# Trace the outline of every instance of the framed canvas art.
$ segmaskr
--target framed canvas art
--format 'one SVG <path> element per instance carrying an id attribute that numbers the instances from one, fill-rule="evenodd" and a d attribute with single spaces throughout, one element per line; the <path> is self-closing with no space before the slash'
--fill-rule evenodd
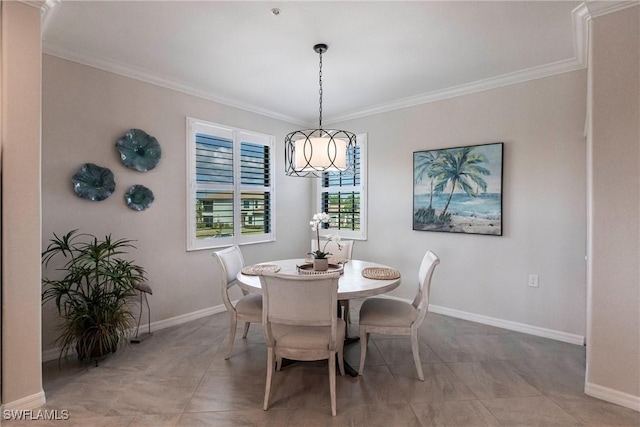
<path id="1" fill-rule="evenodd" d="M 419 151 L 413 152 L 413 230 L 432 231 L 502 236 L 502 188 L 503 166 L 503 143 L 484 144 L 433 150 Z"/>

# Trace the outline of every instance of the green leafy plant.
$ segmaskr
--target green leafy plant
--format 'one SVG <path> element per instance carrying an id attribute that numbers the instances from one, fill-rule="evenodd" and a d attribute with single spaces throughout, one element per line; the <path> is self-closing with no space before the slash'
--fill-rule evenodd
<path id="1" fill-rule="evenodd" d="M 127 338 L 134 323 L 131 307 L 135 300 L 136 290 L 135 283 L 146 281 L 144 268 L 120 256 L 127 254 L 127 250 L 135 247 L 132 240 L 124 239 L 112 239 L 110 234 L 101 239 L 91 234 L 81 234 L 75 229 L 62 236 L 54 235 L 46 249 L 42 254 L 42 262 L 46 269 L 51 263 L 65 263 L 53 271 L 61 272 L 62 278 L 43 278 L 42 304 L 52 301 L 56 304 L 58 313 L 63 319 L 57 341 L 61 348 L 60 358 L 67 355 L 72 349 L 76 349 L 79 359 L 96 359 L 116 350 Z"/>

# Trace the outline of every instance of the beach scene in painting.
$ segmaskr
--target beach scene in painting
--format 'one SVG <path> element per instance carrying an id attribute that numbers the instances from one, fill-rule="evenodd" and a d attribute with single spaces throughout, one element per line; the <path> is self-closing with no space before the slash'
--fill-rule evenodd
<path id="1" fill-rule="evenodd" d="M 503 143 L 490 144 L 414 152 L 413 166 L 414 174 L 413 230 L 451 232 L 477 234 L 502 235 L 502 165 Z"/>

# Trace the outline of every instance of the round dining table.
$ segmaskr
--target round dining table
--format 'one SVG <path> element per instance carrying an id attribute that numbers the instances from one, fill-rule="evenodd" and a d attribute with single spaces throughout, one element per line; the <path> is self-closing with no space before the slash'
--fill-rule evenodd
<path id="1" fill-rule="evenodd" d="M 378 295 L 388 292 L 398 287 L 402 281 L 399 273 L 397 278 L 389 279 L 375 279 L 364 277 L 362 273 L 365 268 L 378 268 L 387 269 L 392 268 L 385 265 L 361 260 L 349 260 L 342 264 L 341 274 L 339 279 L 337 300 L 343 300 Z M 306 259 L 287 259 L 260 263 L 253 266 L 279 266 L 277 273 L 294 275 L 301 274 L 300 267 L 310 267 Z M 259 275 L 245 274 L 241 270 L 237 275 L 237 282 L 240 287 L 248 292 L 262 294 L 261 284 Z M 349 365 L 345 359 L 344 363 L 345 373 L 355 378 L 359 373 Z M 345 339 L 345 345 L 358 341 L 360 337 L 348 337 L 348 330 Z M 283 366 L 291 362 L 286 360 Z"/>
<path id="2" fill-rule="evenodd" d="M 338 300 L 345 300 L 382 294 L 390 291 L 398 287 L 401 282 L 401 277 L 390 279 L 375 279 L 364 277 L 361 272 L 366 268 L 392 268 L 385 265 L 361 260 L 349 260 L 341 266 L 343 266 L 342 273 L 339 279 L 338 294 Z M 299 274 L 299 267 L 309 263 L 304 259 L 288 259 L 284 260 L 269 261 L 255 265 L 275 265 L 279 268 L 278 274 L 287 274 L 294 275 Z M 251 293 L 262 293 L 259 275 L 248 275 L 240 271 L 237 275 L 238 285 L 243 289 Z"/>

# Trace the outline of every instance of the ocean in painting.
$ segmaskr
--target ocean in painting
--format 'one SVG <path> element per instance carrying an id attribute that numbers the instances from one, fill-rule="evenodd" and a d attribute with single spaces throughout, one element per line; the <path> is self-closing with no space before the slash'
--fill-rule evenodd
<path id="1" fill-rule="evenodd" d="M 473 217 L 494 220 L 499 220 L 501 216 L 501 195 L 498 193 L 484 193 L 474 197 L 470 196 L 465 193 L 454 193 L 447 211 L 454 215 L 465 217 Z M 432 205 L 436 212 L 440 213 L 444 208 L 450 193 L 441 193 L 439 194 L 434 194 Z M 429 194 L 414 195 L 414 212 L 422 208 L 429 208 Z"/>

